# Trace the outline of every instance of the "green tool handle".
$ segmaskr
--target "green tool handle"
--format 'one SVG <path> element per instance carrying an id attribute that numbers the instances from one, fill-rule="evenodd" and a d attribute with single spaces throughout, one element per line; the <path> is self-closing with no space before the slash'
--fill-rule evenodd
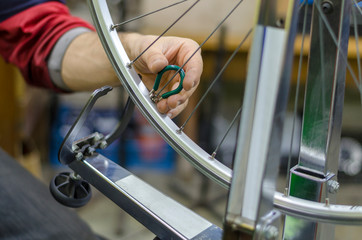
<path id="1" fill-rule="evenodd" d="M 171 70 L 178 71 L 178 72 L 180 76 L 180 82 L 179 86 L 175 89 L 171 91 L 165 93 L 160 96 L 164 99 L 176 94 L 180 92 L 183 88 L 183 80 L 185 76 L 185 73 L 183 69 L 176 65 L 168 65 L 157 74 L 153 88 L 154 91 L 157 91 L 159 87 L 161 79 L 164 73 Z"/>

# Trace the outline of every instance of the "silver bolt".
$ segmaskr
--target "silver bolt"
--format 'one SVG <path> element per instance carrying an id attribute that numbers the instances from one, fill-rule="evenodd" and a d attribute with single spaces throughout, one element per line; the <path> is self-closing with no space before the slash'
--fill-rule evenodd
<path id="1" fill-rule="evenodd" d="M 327 182 L 327 188 L 329 193 L 334 194 L 338 191 L 339 187 L 339 183 L 338 182 L 334 180 L 331 180 Z"/>
<path id="2" fill-rule="evenodd" d="M 278 19 L 276 22 L 276 26 L 280 28 L 284 27 L 285 23 L 285 20 L 282 18 Z"/>
<path id="3" fill-rule="evenodd" d="M 102 140 L 100 139 L 104 136 L 102 135 L 97 132 L 96 134 L 95 132 L 94 139 L 95 143 L 96 142 L 100 140 Z"/>
<path id="4" fill-rule="evenodd" d="M 93 154 L 94 151 L 95 153 L 95 149 L 92 147 L 88 147 L 86 150 L 85 154 L 87 155 L 85 156 L 89 156 Z"/>
<path id="5" fill-rule="evenodd" d="M 70 175 L 71 178 L 77 180 L 81 179 L 81 176 L 74 172 L 73 171 Z"/>
<path id="6" fill-rule="evenodd" d="M 80 150 L 79 146 L 75 144 L 72 145 L 72 150 L 75 152 Z"/>
<path id="7" fill-rule="evenodd" d="M 100 141 L 104 138 L 103 134 L 96 132 L 92 140 L 92 144 L 94 145 Z"/>
<path id="8" fill-rule="evenodd" d="M 270 225 L 266 227 L 264 233 L 264 238 L 267 240 L 274 240 L 278 238 L 279 232 L 278 228 L 272 225 Z"/>
<path id="9" fill-rule="evenodd" d="M 101 149 L 105 149 L 108 145 L 106 141 L 102 141 L 99 146 Z"/>
<path id="10" fill-rule="evenodd" d="M 75 156 L 76 160 L 80 161 L 81 160 L 83 159 L 83 154 L 80 152 L 78 152 Z"/>

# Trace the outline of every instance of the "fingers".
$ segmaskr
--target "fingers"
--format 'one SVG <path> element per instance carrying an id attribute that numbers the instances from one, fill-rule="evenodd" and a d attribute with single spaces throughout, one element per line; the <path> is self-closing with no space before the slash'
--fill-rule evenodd
<path id="1" fill-rule="evenodd" d="M 144 59 L 147 65 L 147 66 L 151 73 L 155 73 L 155 74 L 159 72 L 168 65 L 168 61 L 167 59 L 158 48 L 152 48 L 154 49 L 150 49 L 150 51 L 145 53 Z"/>
<path id="2" fill-rule="evenodd" d="M 171 119 L 177 116 L 178 115 L 184 110 L 188 103 L 189 99 L 185 99 L 187 100 L 183 103 L 179 105 L 175 108 L 168 111 L 167 114 Z"/>
<path id="3" fill-rule="evenodd" d="M 185 101 L 180 98 L 182 98 L 181 95 L 182 90 L 179 94 L 173 95 L 171 96 L 166 99 L 164 99 L 157 103 L 157 107 L 160 112 L 164 114 L 168 113 L 170 110 L 175 108 L 179 105 Z M 174 83 L 171 89 L 172 90 L 173 90 L 177 88 L 178 84 L 179 83 Z"/>
<path id="4" fill-rule="evenodd" d="M 141 48 L 137 51 L 141 53 L 144 49 L 148 49 L 147 50 L 142 56 L 140 60 L 142 62 L 137 64 L 141 72 L 147 73 L 151 73 L 155 74 L 159 72 L 165 67 L 169 64 L 169 62 L 167 58 L 163 52 L 162 53 L 163 49 L 162 44 L 157 43 L 150 47 L 149 48 L 150 44 L 157 38 L 154 36 L 146 36 L 140 40 L 143 42 L 139 45 L 140 47 Z"/>
<path id="5" fill-rule="evenodd" d="M 185 73 L 185 77 L 183 83 L 183 90 L 179 93 L 161 101 L 157 105 L 158 110 L 162 113 L 166 113 L 170 117 L 172 118 L 176 116 L 187 106 L 188 100 L 195 91 L 199 84 L 202 72 L 203 67 L 203 63 L 200 51 L 195 52 L 198 48 L 197 43 L 191 40 L 187 39 L 177 39 L 183 43 L 179 44 L 179 48 L 177 52 L 176 63 L 181 63 L 180 66 L 186 63 L 184 67 Z M 174 83 L 171 89 L 174 89 L 178 86 L 179 82 L 174 82 Z"/>
<path id="6" fill-rule="evenodd" d="M 179 93 L 162 100 L 157 103 L 157 107 L 160 112 L 164 114 L 168 114 L 171 118 L 176 116 L 186 107 L 189 98 L 193 93 L 199 84 L 203 67 L 203 63 L 200 50 L 198 49 L 199 45 L 194 41 L 185 38 L 169 37 L 162 37 L 144 53 L 140 59 L 136 63 L 136 67 L 138 72 L 143 75 L 143 81 L 149 89 L 153 86 L 155 76 L 151 74 L 156 74 L 168 65 L 173 64 L 180 66 L 181 68 L 182 65 L 185 72 L 185 77 L 183 81 L 183 90 Z M 149 46 L 155 40 L 156 36 L 145 36 L 142 38 L 137 38 L 139 44 L 135 44 L 134 53 L 141 52 Z M 174 89 L 178 87 L 179 82 L 174 79 L 172 87 L 168 88 Z"/>
<path id="7" fill-rule="evenodd" d="M 164 99 L 157 104 L 157 107 L 160 112 L 160 113 L 167 114 L 170 118 L 174 118 L 175 117 L 183 111 L 181 110 L 184 110 L 188 103 L 189 99 L 187 97 L 184 102 L 178 101 L 174 108 L 169 108 L 171 107 L 167 104 L 167 100 L 169 99 Z"/>
<path id="8" fill-rule="evenodd" d="M 202 72 L 202 61 L 201 63 L 195 64 L 194 65 L 191 69 L 185 70 L 186 72 L 183 84 L 183 88 L 185 91 L 189 91 L 193 89 L 199 85 L 200 80 Z"/>
<path id="9" fill-rule="evenodd" d="M 194 92 L 196 90 L 197 86 L 195 86 L 188 91 L 187 91 L 183 89 L 179 94 L 173 95 L 166 99 L 161 100 L 158 104 L 157 102 L 157 107 L 160 113 L 167 114 L 170 118 L 174 118 L 175 117 L 186 107 L 190 97 Z M 178 86 L 178 82 L 173 85 L 173 89 L 174 89 Z"/>
<path id="10" fill-rule="evenodd" d="M 188 39 L 184 39 L 184 44 L 183 42 L 181 49 L 180 47 L 178 61 L 184 63 L 186 63 L 184 67 L 184 71 L 186 72 L 186 75 L 184 80 L 183 87 L 186 91 L 190 90 L 199 84 L 199 83 L 203 68 L 203 63 L 199 46 L 195 41 Z"/>

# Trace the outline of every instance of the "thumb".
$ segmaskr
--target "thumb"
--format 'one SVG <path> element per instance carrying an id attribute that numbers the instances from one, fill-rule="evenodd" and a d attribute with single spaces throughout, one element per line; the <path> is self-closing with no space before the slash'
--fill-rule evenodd
<path id="1" fill-rule="evenodd" d="M 155 74 L 159 72 L 165 67 L 168 65 L 168 61 L 167 59 L 161 51 L 157 48 L 153 48 L 151 47 L 145 54 L 143 58 L 150 72 L 155 73 Z"/>

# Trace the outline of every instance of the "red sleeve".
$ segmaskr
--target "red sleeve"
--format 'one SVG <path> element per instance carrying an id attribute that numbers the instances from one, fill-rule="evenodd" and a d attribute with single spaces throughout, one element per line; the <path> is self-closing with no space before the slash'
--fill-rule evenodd
<path id="1" fill-rule="evenodd" d="M 47 59 L 54 45 L 61 36 L 70 29 L 77 27 L 85 27 L 94 30 L 93 26 L 81 19 L 70 15 L 68 8 L 64 4 L 57 2 L 46 2 L 48 3 L 39 4 L 13 16 L 0 23 L 0 53 L 6 61 L 14 64 L 19 67 L 26 81 L 30 84 L 47 88 L 60 92 L 54 85 L 50 79 L 47 67 Z"/>

